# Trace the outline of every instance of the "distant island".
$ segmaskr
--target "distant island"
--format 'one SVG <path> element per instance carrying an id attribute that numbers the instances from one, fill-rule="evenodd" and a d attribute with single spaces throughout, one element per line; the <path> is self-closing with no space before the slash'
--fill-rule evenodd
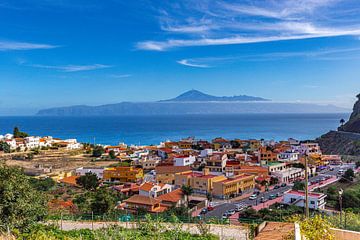
<path id="1" fill-rule="evenodd" d="M 207 94 L 204 93 L 197 90 L 190 90 L 174 98 L 166 100 L 162 100 L 159 102 L 196 102 L 217 101 L 269 101 L 271 100 L 259 97 L 250 96 L 246 95 L 230 96 L 224 96 L 220 97 Z"/>
<path id="2" fill-rule="evenodd" d="M 162 100 L 155 102 L 123 102 L 115 104 L 109 104 L 97 106 L 77 105 L 78 106 L 59 107 L 40 110 L 37 114 L 39 116 L 120 116 L 143 115 L 160 115 L 195 114 L 229 114 L 252 113 L 341 113 L 348 112 L 350 110 L 332 105 L 325 105 L 302 103 L 285 103 L 273 102 L 265 98 L 242 95 L 226 97 L 226 96 L 221 97 L 209 95 L 196 90 L 190 90 L 174 98 L 166 100 Z"/>

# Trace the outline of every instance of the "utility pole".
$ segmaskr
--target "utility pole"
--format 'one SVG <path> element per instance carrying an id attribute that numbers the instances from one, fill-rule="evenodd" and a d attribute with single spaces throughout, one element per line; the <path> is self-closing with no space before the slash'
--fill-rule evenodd
<path id="1" fill-rule="evenodd" d="M 309 218 L 309 209 L 308 188 L 308 158 L 306 153 L 305 155 L 305 217 L 308 218 Z"/>

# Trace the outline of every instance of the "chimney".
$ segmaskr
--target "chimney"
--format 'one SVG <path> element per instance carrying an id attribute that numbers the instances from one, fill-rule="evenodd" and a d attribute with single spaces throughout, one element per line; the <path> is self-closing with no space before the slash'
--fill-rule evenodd
<path id="1" fill-rule="evenodd" d="M 209 168 L 205 168 L 207 167 L 203 168 L 203 175 L 206 175 L 204 176 L 209 175 L 210 171 L 209 172 Z"/>

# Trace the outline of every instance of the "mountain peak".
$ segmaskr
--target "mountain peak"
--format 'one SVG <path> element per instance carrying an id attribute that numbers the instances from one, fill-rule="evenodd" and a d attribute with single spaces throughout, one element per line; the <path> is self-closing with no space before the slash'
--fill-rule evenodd
<path id="1" fill-rule="evenodd" d="M 193 89 L 188 91 L 187 91 L 174 98 L 166 100 L 162 100 L 161 102 L 186 102 L 213 101 L 268 101 L 270 100 L 266 99 L 260 97 L 256 97 L 244 95 L 232 96 L 220 96 L 222 97 L 210 95 L 202 92 L 198 90 Z"/>

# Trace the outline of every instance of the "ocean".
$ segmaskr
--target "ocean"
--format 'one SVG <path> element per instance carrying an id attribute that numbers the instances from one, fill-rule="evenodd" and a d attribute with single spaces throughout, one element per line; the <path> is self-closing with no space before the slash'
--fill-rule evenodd
<path id="1" fill-rule="evenodd" d="M 314 139 L 330 130 L 335 130 L 339 125 L 340 118 L 348 119 L 349 113 L 337 114 L 250 114 L 216 115 L 181 115 L 161 116 L 87 117 L 40 117 L 36 116 L 0 117 L 0 134 L 11 133 L 14 127 L 17 126 L 23 131 L 27 132 L 32 135 L 43 136 L 51 136 L 65 139 L 68 138 L 75 138 L 82 142 L 109 144 L 113 145 L 122 142 L 129 144 L 137 144 L 141 145 L 150 144 L 157 144 L 163 141 L 170 140 L 179 140 L 186 137 L 193 136 L 199 139 L 211 140 L 216 137 L 248 139 L 284 140 L 291 137 L 302 140 Z"/>

